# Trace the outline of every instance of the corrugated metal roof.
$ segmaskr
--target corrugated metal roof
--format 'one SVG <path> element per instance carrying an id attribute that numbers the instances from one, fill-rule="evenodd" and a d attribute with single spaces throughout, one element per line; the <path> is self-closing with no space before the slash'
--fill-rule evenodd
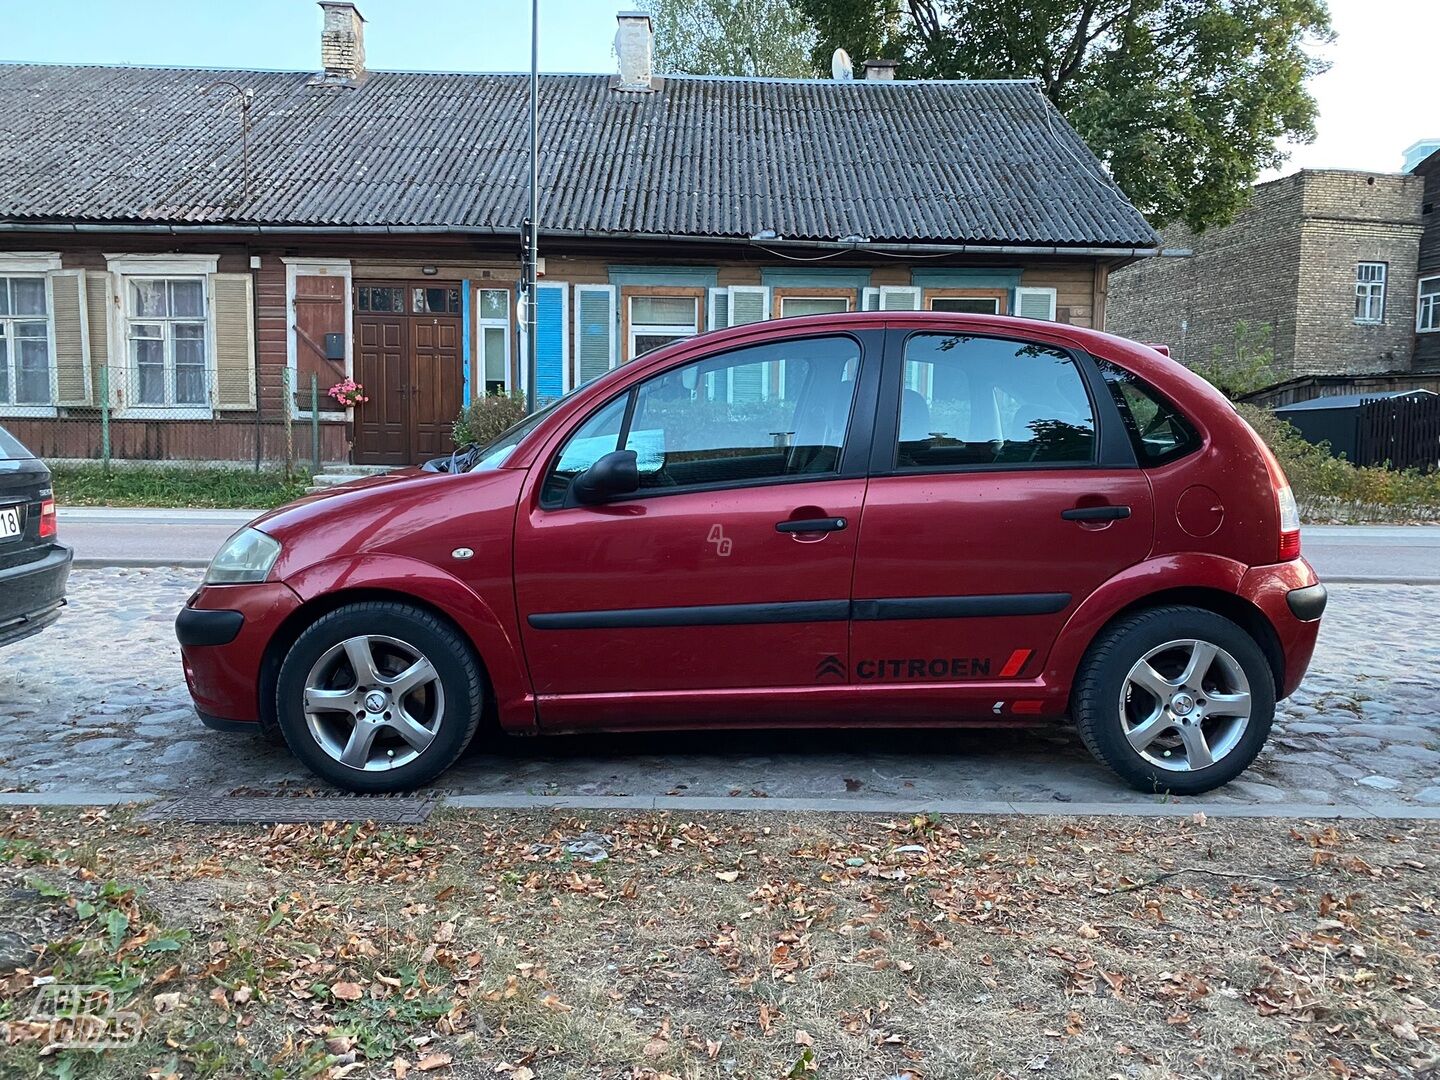
<path id="1" fill-rule="evenodd" d="M 788 239 L 1047 245 L 1153 246 L 1158 238 L 1035 84 L 1027 82 L 854 82 L 666 77 L 657 93 L 619 93 L 607 75 L 541 76 L 541 219 L 545 230 L 608 236 L 647 235 L 746 238 L 768 229 Z M 525 211 L 527 183 L 527 80 L 525 75 L 370 73 L 356 86 L 316 85 L 309 73 L 0 64 L 0 221 L 428 227 L 516 231 Z M 219 79 L 252 89 L 249 198 L 243 195 L 239 112 L 228 91 L 202 92 Z"/>

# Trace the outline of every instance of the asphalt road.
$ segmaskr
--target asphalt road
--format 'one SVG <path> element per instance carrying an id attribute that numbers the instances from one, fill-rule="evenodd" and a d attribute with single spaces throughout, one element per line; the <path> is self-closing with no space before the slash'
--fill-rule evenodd
<path id="1" fill-rule="evenodd" d="M 80 507 L 59 509 L 60 538 L 75 548 L 78 566 L 104 566 L 205 565 L 223 541 L 260 511 L 238 510 L 176 510 Z M 1311 526 L 1303 531 L 1303 551 L 1323 579 L 1334 583 L 1353 582 L 1408 584 L 1440 584 L 1440 526 Z"/>

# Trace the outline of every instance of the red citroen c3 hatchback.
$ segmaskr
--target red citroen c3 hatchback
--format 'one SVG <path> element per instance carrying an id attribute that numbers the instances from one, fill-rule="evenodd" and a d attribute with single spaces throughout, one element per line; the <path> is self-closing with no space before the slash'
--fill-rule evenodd
<path id="1" fill-rule="evenodd" d="M 1276 701 L 1295 691 L 1310 661 L 1327 593 L 1301 555 L 1296 506 L 1276 459 L 1221 395 L 1186 369 L 1144 345 L 1063 325 L 989 316 L 873 313 L 787 319 L 720 331 L 674 344 L 617 369 L 529 418 L 449 472 L 399 471 L 264 515 L 227 542 L 176 622 L 188 683 L 201 716 L 214 728 L 278 731 L 306 766 L 338 786 L 375 793 L 427 784 L 455 761 L 485 718 L 515 733 L 715 727 L 1025 724 L 1071 718 L 1093 754 L 1136 788 L 1185 794 L 1207 791 L 1242 773 L 1266 742 Z"/>

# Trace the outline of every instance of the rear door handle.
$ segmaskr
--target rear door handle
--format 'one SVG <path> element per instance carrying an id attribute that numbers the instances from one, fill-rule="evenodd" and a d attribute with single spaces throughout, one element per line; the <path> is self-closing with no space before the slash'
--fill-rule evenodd
<path id="1" fill-rule="evenodd" d="M 1062 519 L 1077 521 L 1103 521 L 1125 519 L 1131 517 L 1131 508 L 1127 505 L 1102 505 L 1104 506 L 1076 507 L 1061 511 Z"/>
<path id="2" fill-rule="evenodd" d="M 848 525 L 847 519 L 840 517 L 794 520 L 787 520 L 775 523 L 776 532 L 787 533 L 817 533 L 844 530 Z"/>

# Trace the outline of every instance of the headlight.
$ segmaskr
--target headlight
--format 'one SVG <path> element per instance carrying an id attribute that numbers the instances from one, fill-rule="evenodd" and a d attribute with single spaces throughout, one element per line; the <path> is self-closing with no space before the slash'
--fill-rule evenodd
<path id="1" fill-rule="evenodd" d="M 257 583 L 266 579 L 281 551 L 281 544 L 272 537 L 256 529 L 247 527 L 241 530 L 228 539 L 210 563 L 204 579 L 206 584 Z"/>

